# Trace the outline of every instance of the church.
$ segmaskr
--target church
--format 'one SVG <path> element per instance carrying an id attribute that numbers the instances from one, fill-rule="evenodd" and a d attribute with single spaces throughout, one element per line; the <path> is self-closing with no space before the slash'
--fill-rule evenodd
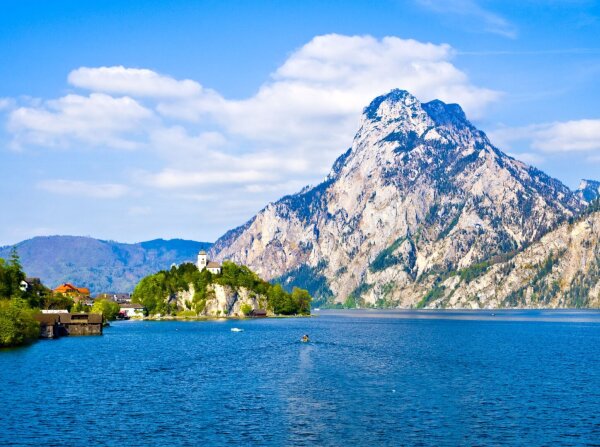
<path id="1" fill-rule="evenodd" d="M 197 266 L 200 271 L 204 270 L 205 268 L 210 272 L 214 274 L 221 274 L 221 266 L 219 263 L 212 261 L 208 261 L 207 253 L 203 250 L 201 250 L 198 255 L 197 260 Z"/>

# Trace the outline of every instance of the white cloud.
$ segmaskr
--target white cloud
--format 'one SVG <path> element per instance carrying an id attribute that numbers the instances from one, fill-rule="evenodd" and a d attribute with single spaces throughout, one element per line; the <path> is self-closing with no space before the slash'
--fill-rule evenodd
<path id="1" fill-rule="evenodd" d="M 254 156 L 240 157 L 243 163 L 255 162 L 256 158 L 266 165 L 261 170 L 281 169 L 295 172 L 293 180 L 316 181 L 326 173 L 337 156 L 350 145 L 358 128 L 361 112 L 375 97 L 396 88 L 408 90 L 423 101 L 439 98 L 447 102 L 459 102 L 470 116 L 480 115 L 486 106 L 499 98 L 500 92 L 474 86 L 465 74 L 451 63 L 454 52 L 450 46 L 443 44 L 439 45 L 394 37 L 379 39 L 369 36 L 347 36 L 331 34 L 316 37 L 293 53 L 251 97 L 238 100 L 228 99 L 212 91 L 182 99 L 163 99 L 157 106 L 158 112 L 170 118 L 201 124 L 211 123 L 228 140 L 228 146 L 254 152 Z M 180 130 L 168 130 L 168 138 L 174 139 L 184 133 Z M 254 184 L 251 191 L 267 190 Z M 194 142 L 192 146 L 201 147 L 204 143 Z M 178 147 L 172 144 L 165 147 Z"/>
<path id="2" fill-rule="evenodd" d="M 144 97 L 183 97 L 197 95 L 203 92 L 199 83 L 188 79 L 184 80 L 176 80 L 168 76 L 161 75 L 149 69 L 128 68 L 121 66 L 91 68 L 87 67 L 82 67 L 72 71 L 68 76 L 68 80 L 71 85 L 93 91 Z"/>
<path id="3" fill-rule="evenodd" d="M 125 149 L 137 148 L 145 130 L 144 125 L 153 117 L 153 112 L 129 97 L 116 98 L 100 93 L 93 93 L 88 96 L 70 94 L 59 99 L 47 101 L 36 107 L 19 107 L 9 114 L 8 129 L 13 135 L 13 146 L 18 148 L 24 145 L 31 145 L 66 148 L 81 144 L 92 146 L 107 146 Z"/>
<path id="4" fill-rule="evenodd" d="M 152 187 L 171 189 L 198 187 L 218 187 L 228 184 L 241 184 L 267 180 L 261 171 L 249 169 L 247 170 L 230 170 L 218 172 L 213 170 L 197 171 L 199 170 L 187 171 L 168 168 L 156 173 L 152 173 L 138 172 L 137 177 L 140 182 Z"/>
<path id="5" fill-rule="evenodd" d="M 78 181 L 59 179 L 54 180 L 49 180 L 38 183 L 39 188 L 53 193 L 61 195 L 85 197 L 100 199 L 113 199 L 122 197 L 130 193 L 130 188 L 126 185 L 110 183 L 93 183 Z"/>
<path id="6" fill-rule="evenodd" d="M 15 101 L 11 98 L 0 98 L 0 111 L 5 110 L 7 110 L 13 107 L 14 107 Z"/>
<path id="7" fill-rule="evenodd" d="M 51 101 L 31 100 L 10 112 L 8 129 L 12 133 L 14 146 L 34 145 L 77 149 L 98 147 L 142 148 L 149 154 L 146 160 L 135 159 L 136 164 L 125 167 L 130 175 L 131 190 L 160 189 L 173 200 L 204 202 L 213 208 L 223 207 L 225 203 L 238 203 L 240 207 L 235 213 L 249 216 L 268 201 L 299 190 L 302 185 L 319 182 L 329 170 L 335 158 L 350 146 L 358 128 L 361 112 L 374 98 L 395 88 L 408 90 L 424 102 L 436 98 L 461 104 L 469 116 L 480 115 L 487 105 L 501 97 L 499 92 L 473 85 L 468 76 L 452 63 L 454 51 L 449 45 L 428 43 L 394 37 L 348 36 L 332 34 L 316 37 L 292 53 L 287 59 L 253 95 L 240 99 L 230 99 L 191 80 L 180 80 L 146 69 L 118 67 L 80 68 L 69 73 L 69 82 L 73 87 L 92 90 L 88 96 L 73 94 Z M 64 194 L 76 184 L 46 183 L 46 189 Z M 93 194 L 90 185 L 81 185 L 81 190 Z M 125 192 L 117 188 L 112 190 L 115 197 Z"/>
<path id="8" fill-rule="evenodd" d="M 430 0 L 417 0 L 418 3 L 436 13 L 462 18 L 466 20 L 463 24 L 467 28 L 488 32 L 512 39 L 517 38 L 517 27 L 500 15 L 482 7 L 476 0 L 446 0 L 442 1 Z"/>
<path id="9" fill-rule="evenodd" d="M 449 102 L 458 102 L 471 115 L 477 115 L 491 102 L 499 98 L 499 92 L 473 86 L 466 75 L 450 62 L 454 52 L 447 44 L 438 45 L 393 37 L 386 37 L 380 40 L 370 36 L 347 36 L 331 34 L 316 37 L 292 54 L 283 65 L 276 70 L 270 81 L 262 85 L 254 96 L 241 100 L 229 100 L 212 93 L 182 101 L 165 101 L 159 105 L 158 110 L 168 116 L 192 120 L 212 118 L 231 133 L 256 140 L 289 144 L 292 139 L 305 141 L 307 146 L 324 148 L 338 152 L 349 144 L 356 129 L 361 110 L 374 98 L 395 88 L 408 90 L 422 100 L 440 99 Z"/>
<path id="10" fill-rule="evenodd" d="M 544 153 L 589 152 L 600 151 L 600 119 L 582 119 L 582 120 L 536 124 L 516 128 L 504 127 L 487 133 L 493 143 L 504 150 L 510 150 L 514 145 L 527 146 L 532 150 Z"/>
<path id="11" fill-rule="evenodd" d="M 585 119 L 576 121 L 558 122 L 543 126 L 535 131 L 532 146 L 537 149 L 548 152 L 596 151 L 600 151 L 600 119 Z"/>

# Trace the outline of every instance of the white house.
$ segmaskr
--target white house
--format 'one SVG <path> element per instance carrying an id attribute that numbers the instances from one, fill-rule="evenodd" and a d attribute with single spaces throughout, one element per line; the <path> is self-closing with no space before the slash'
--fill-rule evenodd
<path id="1" fill-rule="evenodd" d="M 207 253 L 203 250 L 201 250 L 198 255 L 197 262 L 197 266 L 200 271 L 206 269 L 210 272 L 214 274 L 221 274 L 221 265 L 216 262 L 208 260 Z"/>
<path id="2" fill-rule="evenodd" d="M 144 315 L 145 308 L 142 304 L 136 303 L 124 303 L 120 305 L 120 312 L 123 313 L 129 317 L 143 317 Z"/>

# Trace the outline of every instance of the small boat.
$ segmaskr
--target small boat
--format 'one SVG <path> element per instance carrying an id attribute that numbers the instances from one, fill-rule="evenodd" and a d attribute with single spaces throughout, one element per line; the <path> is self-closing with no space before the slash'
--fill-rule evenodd
<path id="1" fill-rule="evenodd" d="M 232 328 L 231 327 L 231 332 L 243 332 L 243 329 L 239 328 L 234 328 L 236 327 Z"/>

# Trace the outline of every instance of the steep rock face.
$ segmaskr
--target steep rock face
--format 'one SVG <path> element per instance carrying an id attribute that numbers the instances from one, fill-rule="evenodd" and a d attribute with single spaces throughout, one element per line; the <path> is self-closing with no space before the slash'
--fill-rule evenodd
<path id="1" fill-rule="evenodd" d="M 297 273 L 309 271 L 337 302 L 344 301 L 350 294 L 370 304 L 380 300 L 400 302 L 400 292 L 412 287 L 426 273 L 465 267 L 496 254 L 514 250 L 535 240 L 581 209 L 581 200 L 557 180 L 504 154 L 490 143 L 485 134 L 472 126 L 459 106 L 436 101 L 422 103 L 405 91 L 396 90 L 377 98 L 364 111 L 360 128 L 350 149 L 338 159 L 325 182 L 270 204 L 245 225 L 228 233 L 215 244 L 212 250 L 214 256 L 247 265 L 267 279 L 282 277 L 290 284 L 297 283 Z"/>
<path id="2" fill-rule="evenodd" d="M 205 316 L 231 316 L 240 317 L 244 316 L 242 309 L 243 304 L 249 305 L 253 309 L 267 309 L 267 300 L 265 296 L 255 294 L 244 287 L 234 288 L 217 284 L 208 285 L 207 298 L 204 309 L 198 314 Z M 190 283 L 189 290 L 178 292 L 176 297 L 178 308 L 190 310 L 194 295 L 194 286 Z"/>
<path id="3" fill-rule="evenodd" d="M 600 197 L 600 182 L 592 180 L 585 180 L 585 179 L 581 181 L 576 193 L 579 198 L 587 202 L 591 202 L 596 199 Z"/>
<path id="4" fill-rule="evenodd" d="M 600 307 L 600 211 L 583 217 L 573 224 L 565 224 L 545 236 L 509 260 L 492 265 L 481 275 L 471 280 L 465 280 L 466 275 L 455 275 L 440 283 L 437 288 L 442 290 L 440 297 L 427 304 L 427 307 L 576 307 Z M 422 296 L 422 290 L 416 296 Z"/>

